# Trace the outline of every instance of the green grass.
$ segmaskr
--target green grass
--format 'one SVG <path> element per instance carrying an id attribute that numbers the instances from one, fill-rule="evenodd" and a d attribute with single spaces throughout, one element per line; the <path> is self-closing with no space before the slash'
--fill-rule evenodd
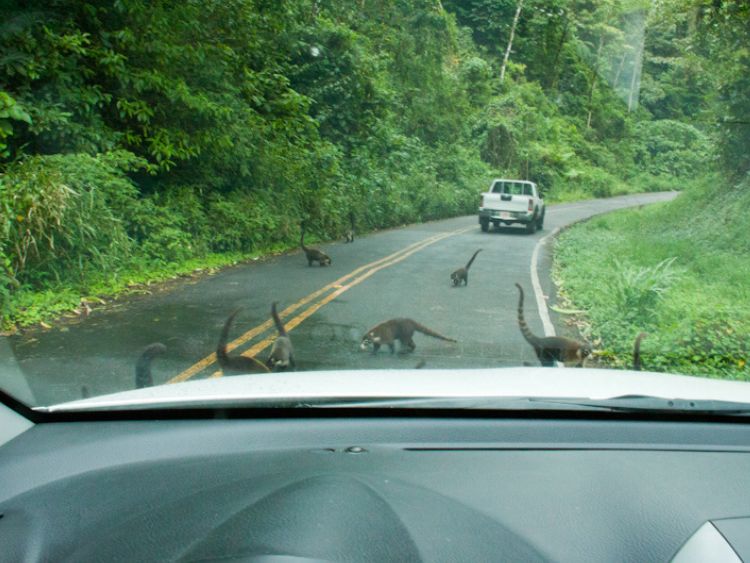
<path id="1" fill-rule="evenodd" d="M 98 276 L 87 279 L 85 286 L 74 286 L 70 284 L 60 284 L 43 291 L 24 289 L 14 292 L 10 305 L 12 313 L 1 320 L 0 331 L 11 332 L 16 328 L 44 322 L 51 325 L 66 316 L 77 316 L 84 301 L 94 307 L 118 296 L 149 291 L 150 285 L 183 277 L 213 273 L 224 267 L 289 250 L 288 245 L 278 245 L 250 253 L 216 253 L 172 263 L 163 264 L 133 263 L 113 272 L 102 272 Z"/>
<path id="2" fill-rule="evenodd" d="M 750 380 L 750 257 L 750 185 L 746 182 L 735 188 L 724 186 L 715 178 L 707 178 L 690 185 L 676 201 L 601 216 L 567 230 L 559 237 L 556 248 L 555 277 L 567 306 L 584 310 L 590 338 L 597 344 L 599 360 L 607 366 L 630 367 L 633 340 L 640 331 L 650 333 L 642 345 L 645 369 L 745 380 Z"/>

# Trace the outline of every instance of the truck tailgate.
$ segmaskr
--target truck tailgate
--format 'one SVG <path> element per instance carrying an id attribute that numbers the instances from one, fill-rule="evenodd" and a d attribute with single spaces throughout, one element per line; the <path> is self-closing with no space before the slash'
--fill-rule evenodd
<path id="1" fill-rule="evenodd" d="M 529 202 L 532 198 L 527 195 L 520 195 L 500 194 L 490 193 L 488 194 L 483 194 L 484 199 L 483 203 L 485 209 L 499 210 L 503 211 L 520 212 L 524 212 L 528 210 Z"/>

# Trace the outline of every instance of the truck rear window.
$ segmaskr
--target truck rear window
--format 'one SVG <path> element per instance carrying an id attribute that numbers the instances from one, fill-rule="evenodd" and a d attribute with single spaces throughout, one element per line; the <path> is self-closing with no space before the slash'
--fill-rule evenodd
<path id="1" fill-rule="evenodd" d="M 499 193 L 515 195 L 532 195 L 532 188 L 530 184 L 513 182 L 495 182 L 492 187 L 492 193 Z"/>

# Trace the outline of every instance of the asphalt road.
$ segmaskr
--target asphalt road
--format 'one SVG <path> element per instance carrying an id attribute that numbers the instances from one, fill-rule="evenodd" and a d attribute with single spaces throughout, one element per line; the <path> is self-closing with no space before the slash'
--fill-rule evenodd
<path id="1" fill-rule="evenodd" d="M 543 231 L 528 236 L 519 225 L 482 234 L 475 215 L 382 231 L 349 244 L 335 243 L 319 246 L 334 259 L 331 267 L 310 267 L 300 251 L 230 268 L 215 275 L 170 284 L 147 295 L 130 296 L 95 310 L 85 319 L 57 324 L 51 329 L 33 329 L 9 338 L 11 358 L 0 358 L 6 366 L 15 360 L 25 376 L 38 404 L 50 404 L 80 398 L 83 385 L 93 396 L 134 388 L 134 364 L 141 350 L 151 342 L 163 342 L 169 351 L 153 363 L 155 384 L 221 375 L 212 355 L 224 320 L 233 309 L 242 307 L 231 333 L 239 352 L 265 357 L 275 332 L 269 321 L 270 303 L 277 300 L 293 341 L 299 370 L 410 368 L 424 360 L 426 368 L 514 366 L 525 362 L 538 365 L 532 349 L 522 338 L 516 322 L 517 295 L 516 280 L 526 289 L 525 316 L 535 334 L 545 333 L 531 284 L 530 260 L 537 243 L 555 229 L 606 211 L 672 199 L 675 193 L 657 193 L 549 206 Z M 359 350 L 359 341 L 366 330 L 385 319 L 408 316 L 442 334 L 460 340 L 456 345 L 417 333 L 415 353 L 391 355 L 385 347 L 376 356 Z M 540 247 L 538 273 L 543 294 L 555 298 L 549 278 L 550 244 Z M 483 248 L 470 270 L 468 287 L 452 288 L 449 273 L 466 263 L 476 248 Z M 556 327 L 559 335 L 565 327 Z"/>

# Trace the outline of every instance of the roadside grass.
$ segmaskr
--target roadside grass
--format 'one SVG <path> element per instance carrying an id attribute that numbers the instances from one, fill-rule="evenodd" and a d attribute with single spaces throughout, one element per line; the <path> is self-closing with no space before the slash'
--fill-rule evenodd
<path id="1" fill-rule="evenodd" d="M 717 178 L 711 177 L 694 182 L 675 201 L 596 217 L 564 232 L 556 243 L 554 276 L 567 306 L 587 311 L 581 320 L 598 350 L 597 361 L 608 367 L 631 367 L 633 339 L 642 330 L 649 334 L 642 344 L 643 369 L 744 380 L 750 380 L 750 216 L 750 181 L 731 189 L 722 185 Z"/>
<path id="2" fill-rule="evenodd" d="M 10 303 L 10 314 L 0 320 L 0 330 L 10 334 L 18 327 L 23 327 L 41 323 L 46 327 L 65 318 L 74 318 L 82 314 L 86 306 L 94 308 L 120 296 L 151 292 L 152 285 L 176 279 L 214 274 L 223 268 L 289 250 L 288 245 L 278 245 L 250 253 L 215 253 L 171 263 L 149 263 L 134 261 L 113 272 L 101 272 L 95 276 L 91 276 L 80 286 L 61 284 L 42 291 L 27 289 L 21 289 L 14 293 L 13 299 Z"/>

